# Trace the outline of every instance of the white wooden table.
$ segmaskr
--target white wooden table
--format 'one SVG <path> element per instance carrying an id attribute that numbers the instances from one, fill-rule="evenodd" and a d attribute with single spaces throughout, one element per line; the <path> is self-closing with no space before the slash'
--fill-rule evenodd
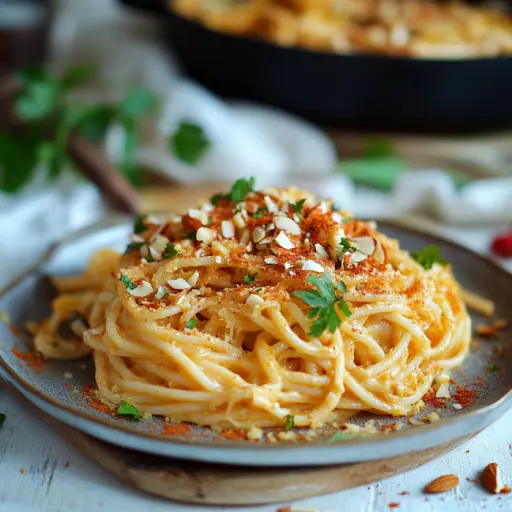
<path id="1" fill-rule="evenodd" d="M 198 507 L 172 503 L 135 491 L 122 485 L 113 477 L 80 454 L 68 443 L 60 438 L 33 413 L 0 388 L 0 412 L 7 413 L 7 420 L 0 432 L 0 512 L 80 512 L 84 511 L 162 512 L 222 510 L 246 512 L 274 512 L 279 506 L 252 507 L 248 508 Z M 293 504 L 298 509 L 317 509 L 323 512 L 383 512 L 387 511 L 440 512 L 512 511 L 512 494 L 493 496 L 482 490 L 478 484 L 465 479 L 478 479 L 478 474 L 489 462 L 497 462 L 505 472 L 508 483 L 512 485 L 512 410 L 505 417 L 473 439 L 447 455 L 415 470 L 380 483 Z M 436 496 L 422 494 L 423 485 L 445 473 L 454 473 L 460 476 L 461 484 L 456 490 Z M 449 231 L 442 229 L 459 241 L 480 250 L 487 246 L 491 232 L 481 229 Z M 399 508 L 389 508 L 390 503 L 399 503 Z"/>

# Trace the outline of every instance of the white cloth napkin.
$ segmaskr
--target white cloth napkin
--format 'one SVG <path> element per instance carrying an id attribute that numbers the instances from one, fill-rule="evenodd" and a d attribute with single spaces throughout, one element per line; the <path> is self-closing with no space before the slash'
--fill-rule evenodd
<path id="1" fill-rule="evenodd" d="M 338 205 L 351 210 L 358 216 L 380 217 L 401 216 L 413 212 L 435 217 L 445 222 L 473 224 L 492 221 L 512 221 L 512 178 L 481 180 L 458 190 L 448 176 L 439 170 L 411 171 L 400 176 L 391 194 L 358 188 L 345 176 L 335 172 L 337 157 L 333 143 L 322 130 L 294 116 L 272 108 L 240 102 L 227 102 L 218 98 L 201 86 L 183 77 L 179 68 L 159 40 L 158 30 L 153 20 L 122 12 L 117 3 L 101 0 L 60 0 L 53 33 L 50 66 L 57 71 L 89 62 L 98 63 L 99 75 L 91 91 L 109 97 L 133 85 L 145 84 L 162 95 L 163 105 L 160 116 L 155 119 L 154 136 L 143 144 L 137 156 L 139 162 L 174 180 L 189 184 L 207 180 L 232 181 L 240 177 L 256 176 L 258 186 L 292 184 L 306 188 L 322 196 L 334 197 Z M 3 268 L 0 272 L 0 284 L 43 252 L 51 242 L 69 232 L 98 218 L 103 212 L 98 192 L 90 185 L 68 175 L 52 185 L 42 183 L 40 177 L 18 196 L 12 197 L 0 194 L 0 238 L 7 242 L 0 247 Z M 186 165 L 175 158 L 169 148 L 169 137 L 181 120 L 194 121 L 202 127 L 211 143 L 210 149 L 197 167 Z M 123 133 L 115 126 L 107 136 L 106 151 L 109 158 L 116 162 Z"/>

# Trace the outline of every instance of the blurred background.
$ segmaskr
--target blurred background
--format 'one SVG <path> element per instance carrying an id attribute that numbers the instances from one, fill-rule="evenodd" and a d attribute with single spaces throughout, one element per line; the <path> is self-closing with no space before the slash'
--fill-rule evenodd
<path id="1" fill-rule="evenodd" d="M 512 20 L 509 2 L 409 0 L 0 0 L 0 235 L 3 239 L 1 284 L 44 251 L 51 242 L 80 227 L 111 214 L 180 210 L 241 177 L 256 176 L 257 186 L 292 184 L 335 199 L 336 203 L 362 217 L 396 217 L 420 227 L 440 232 L 496 257 L 512 257 L 512 77 Z"/>

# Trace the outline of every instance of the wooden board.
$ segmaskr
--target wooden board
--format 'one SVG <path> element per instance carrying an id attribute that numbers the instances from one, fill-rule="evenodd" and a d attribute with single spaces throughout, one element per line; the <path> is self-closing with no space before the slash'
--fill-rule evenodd
<path id="1" fill-rule="evenodd" d="M 293 501 L 348 489 L 372 483 L 418 467 L 446 453 L 472 437 L 468 436 L 442 446 L 385 460 L 319 468 L 254 468 L 191 462 L 169 459 L 136 452 L 104 443 L 48 417 L 39 411 L 45 421 L 60 435 L 69 441 L 83 454 L 116 476 L 126 485 L 168 499 L 191 503 L 217 505 L 252 505 Z"/>

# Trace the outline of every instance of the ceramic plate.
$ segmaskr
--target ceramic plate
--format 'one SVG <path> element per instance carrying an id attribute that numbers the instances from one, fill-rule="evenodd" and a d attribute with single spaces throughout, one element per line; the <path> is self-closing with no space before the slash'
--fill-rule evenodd
<path id="1" fill-rule="evenodd" d="M 113 219 L 78 233 L 54 248 L 38 266 L 5 290 L 0 296 L 0 310 L 6 312 L 11 321 L 11 326 L 0 321 L 0 374 L 29 400 L 50 415 L 69 425 L 105 441 L 132 449 L 155 454 L 194 460 L 245 465 L 289 466 L 337 464 L 386 458 L 435 446 L 483 429 L 502 415 L 512 404 L 512 354 L 506 349 L 512 337 L 512 330 L 508 328 L 500 332 L 499 339 L 483 341 L 473 348 L 463 368 L 452 373 L 457 385 L 472 386 L 476 393 L 473 402 L 467 407 L 457 411 L 449 400 L 447 406 L 437 410 L 442 419 L 429 425 L 420 421 L 436 410 L 431 404 L 411 422 L 406 419 L 377 419 L 377 426 L 383 430 L 399 421 L 402 429 L 381 434 L 332 439 L 333 432 L 327 429 L 310 441 L 270 443 L 228 439 L 206 428 L 193 427 L 187 436 L 162 434 L 164 423 L 160 418 L 133 423 L 90 407 L 82 392 L 84 386 L 94 386 L 92 360 L 44 362 L 42 368 L 20 354 L 31 350 L 30 338 L 15 332 L 14 326 L 22 330 L 28 320 L 41 321 L 50 314 L 51 299 L 56 296 L 47 276 L 79 273 L 97 248 L 107 246 L 121 250 L 125 248 L 132 224 L 126 219 Z M 496 303 L 496 318 L 512 320 L 512 275 L 490 261 L 455 244 L 390 223 L 380 222 L 380 229 L 389 236 L 399 239 L 403 248 L 415 250 L 431 243 L 440 246 L 444 257 L 453 263 L 455 275 L 464 287 L 491 299 Z M 472 313 L 474 325 L 488 320 Z M 372 417 L 357 417 L 353 422 L 361 424 Z"/>

